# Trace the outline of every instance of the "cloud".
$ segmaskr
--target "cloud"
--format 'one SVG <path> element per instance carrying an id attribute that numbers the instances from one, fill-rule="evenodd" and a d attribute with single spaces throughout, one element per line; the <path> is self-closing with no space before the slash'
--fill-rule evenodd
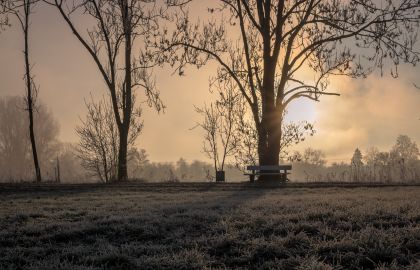
<path id="1" fill-rule="evenodd" d="M 393 144 L 398 134 L 405 134 L 420 142 L 420 91 L 413 86 L 416 76 L 416 69 L 405 66 L 400 72 L 400 77 L 395 79 L 390 76 L 380 76 L 376 74 L 370 76 L 366 79 L 335 78 L 331 84 L 331 90 L 339 88 L 340 97 L 324 97 L 315 107 L 316 115 L 315 126 L 318 132 L 314 137 L 309 139 L 301 147 L 311 146 L 324 150 L 332 160 L 345 161 L 350 158 L 352 153 L 357 146 L 364 149 L 370 146 L 375 146 L 387 151 Z"/>

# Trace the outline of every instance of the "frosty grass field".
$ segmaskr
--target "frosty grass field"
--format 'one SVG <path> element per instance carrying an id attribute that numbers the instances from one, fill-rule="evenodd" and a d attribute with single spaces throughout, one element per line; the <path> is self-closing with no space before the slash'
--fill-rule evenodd
<path id="1" fill-rule="evenodd" d="M 230 268 L 257 269 L 420 269 L 420 187 L 366 187 L 346 188 L 342 187 L 298 188 L 250 188 L 239 185 L 145 185 L 106 186 L 38 187 L 0 186 L 0 269 L 221 269 Z"/>

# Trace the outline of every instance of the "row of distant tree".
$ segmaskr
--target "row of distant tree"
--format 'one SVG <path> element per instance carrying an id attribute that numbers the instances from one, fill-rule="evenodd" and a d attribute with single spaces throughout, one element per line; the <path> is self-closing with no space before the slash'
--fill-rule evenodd
<path id="1" fill-rule="evenodd" d="M 373 146 L 362 153 L 358 148 L 347 162 L 328 164 L 325 153 L 320 150 L 308 148 L 301 152 L 294 151 L 289 155 L 287 161 L 293 164 L 292 174 L 290 178 L 294 181 L 344 181 L 395 182 L 411 182 L 420 180 L 420 171 L 419 150 L 416 142 L 405 135 L 400 135 L 390 151 L 381 151 Z M 84 139 L 82 134 L 80 143 L 76 144 L 63 143 L 58 140 L 59 126 L 51 111 L 41 102 L 37 107 L 35 130 L 38 134 L 37 141 L 42 168 L 45 172 L 45 180 L 50 181 L 73 182 L 107 182 L 113 180 L 117 169 L 115 162 L 117 153 L 116 148 L 103 148 L 105 157 L 101 156 L 98 134 L 92 128 L 90 135 L 95 134 Z M 27 117 L 23 117 L 25 112 L 22 108 L 24 101 L 21 97 L 2 97 L 0 101 L 0 172 L 0 182 L 8 182 L 31 181 L 33 173 L 33 164 L 31 156 L 30 142 L 27 130 Z M 215 171 L 213 164 L 201 161 L 186 162 L 182 157 L 177 163 L 159 163 L 149 162 L 145 149 L 138 149 L 133 142 L 130 147 L 128 162 L 128 177 L 133 180 L 154 182 L 199 181 L 214 181 Z M 239 166 L 233 162 L 227 162 L 225 168 L 228 181 L 246 180 L 241 171 L 244 166 Z M 88 145 L 98 145 L 98 148 L 87 153 L 83 141 L 88 139 L 96 140 Z M 82 125 L 76 129 L 81 135 L 88 126 Z M 88 112 L 87 117 L 82 123 L 88 122 L 92 112 Z M 104 138 L 108 141 L 113 136 Z"/>
<path id="2" fill-rule="evenodd" d="M 309 148 L 302 153 L 296 152 L 290 157 L 294 164 L 292 174 L 292 178 L 301 181 L 340 181 L 363 182 L 416 182 L 420 181 L 420 169 L 419 150 L 416 142 L 406 135 L 399 135 L 390 151 L 381 151 L 376 147 L 370 147 L 364 153 L 357 147 L 352 157 L 348 162 L 334 163 L 327 165 L 327 161 L 324 153 L 320 150 L 316 150 Z"/>
<path id="3" fill-rule="evenodd" d="M 34 166 L 31 146 L 28 129 L 29 121 L 27 116 L 25 100 L 21 97 L 5 97 L 0 99 L 0 177 L 2 181 L 16 181 L 23 180 L 27 181 L 33 179 Z M 38 164 L 50 172 L 47 178 L 52 179 L 54 172 L 50 169 L 53 168 L 60 150 L 61 146 L 57 138 L 59 131 L 59 125 L 51 113 L 46 106 L 39 104 L 36 109 L 35 118 L 36 122 L 34 129 L 37 135 L 36 142 L 38 146 L 38 152 L 40 164 Z"/>

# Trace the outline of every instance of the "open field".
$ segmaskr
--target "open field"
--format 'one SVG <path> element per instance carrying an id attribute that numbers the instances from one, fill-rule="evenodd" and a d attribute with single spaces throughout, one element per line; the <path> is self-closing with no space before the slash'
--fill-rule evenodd
<path id="1" fill-rule="evenodd" d="M 233 184 L 125 184 L 120 187 L 113 185 L 61 185 L 0 185 L 0 269 L 30 269 L 156 269 L 163 268 L 192 269 L 256 268 L 267 269 L 420 269 L 420 186 L 356 187 L 290 185 L 286 188 L 259 187 L 255 185 Z"/>

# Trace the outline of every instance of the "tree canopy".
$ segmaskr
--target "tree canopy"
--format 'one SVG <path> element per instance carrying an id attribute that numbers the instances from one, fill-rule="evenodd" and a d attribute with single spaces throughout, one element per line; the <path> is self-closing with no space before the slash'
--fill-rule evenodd
<path id="1" fill-rule="evenodd" d="M 341 75 L 353 77 L 364 77 L 376 68 L 383 69 L 387 64 L 391 64 L 396 68 L 391 72 L 396 77 L 397 67 L 402 62 L 416 64 L 419 59 L 419 54 L 415 49 L 419 16 L 419 2 L 414 0 L 393 1 L 389 0 L 372 1 L 303 0 L 297 1 L 265 0 L 219 0 L 209 11 L 218 15 L 203 23 L 194 19 L 187 9 L 183 9 L 174 16 L 177 30 L 173 31 L 164 30 L 158 35 L 149 38 L 149 46 L 158 48 L 167 54 L 159 55 L 160 62 L 169 62 L 180 74 L 184 74 L 184 69 L 188 64 L 200 67 L 213 60 L 220 65 L 212 81 L 233 81 L 251 111 L 258 138 L 258 150 L 260 164 L 278 164 L 281 147 L 283 116 L 289 104 L 296 99 L 305 98 L 318 101 L 321 95 L 337 95 L 337 92 L 327 90 L 331 76 Z"/>

